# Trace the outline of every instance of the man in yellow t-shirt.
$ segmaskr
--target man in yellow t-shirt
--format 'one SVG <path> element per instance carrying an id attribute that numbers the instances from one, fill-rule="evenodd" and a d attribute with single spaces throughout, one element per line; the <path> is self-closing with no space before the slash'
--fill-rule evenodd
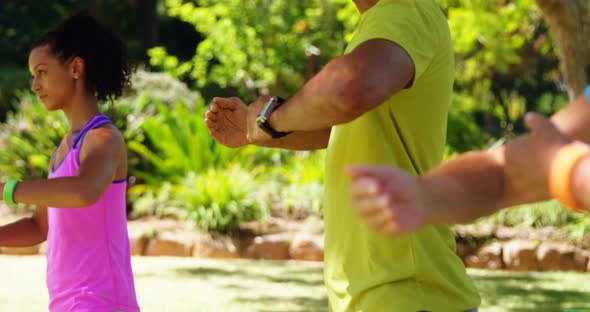
<path id="1" fill-rule="evenodd" d="M 387 164 L 418 174 L 424 173 L 441 161 L 445 143 L 447 116 L 452 90 L 454 65 L 452 44 L 446 20 L 434 0 L 356 0 L 356 4 L 362 15 L 356 32 L 343 56 L 333 59 L 299 91 L 285 102 L 262 97 L 247 107 L 237 98 L 215 98 L 210 105 L 205 121 L 212 136 L 226 146 L 235 147 L 251 144 L 300 150 L 327 148 L 324 218 L 325 222 L 325 257 L 324 274 L 332 311 L 450 311 L 457 312 L 475 309 L 479 304 L 479 297 L 460 260 L 455 254 L 454 236 L 448 227 L 430 226 L 400 237 L 386 237 L 370 230 L 353 211 L 348 194 L 350 180 L 345 171 L 346 166 L 358 164 Z"/>

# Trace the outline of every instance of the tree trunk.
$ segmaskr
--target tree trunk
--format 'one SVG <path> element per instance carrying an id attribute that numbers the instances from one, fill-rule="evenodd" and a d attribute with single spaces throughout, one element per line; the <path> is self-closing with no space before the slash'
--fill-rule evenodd
<path id="1" fill-rule="evenodd" d="M 544 17 L 550 28 L 556 46 L 562 72 L 570 99 L 573 99 L 582 92 L 588 81 L 588 67 L 590 64 L 590 40 L 586 39 L 590 37 L 590 16 L 588 0 L 536 0 L 544 15 Z"/>

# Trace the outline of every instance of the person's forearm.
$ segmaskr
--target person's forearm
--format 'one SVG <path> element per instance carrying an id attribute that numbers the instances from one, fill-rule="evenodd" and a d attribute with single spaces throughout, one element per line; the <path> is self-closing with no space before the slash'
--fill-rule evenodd
<path id="1" fill-rule="evenodd" d="M 428 223 L 439 224 L 450 224 L 471 222 L 481 217 L 489 215 L 503 208 L 525 203 L 550 199 L 541 196 L 537 193 L 517 190 L 505 173 L 504 162 L 504 147 L 491 151 L 470 152 L 460 155 L 444 163 L 419 179 L 423 191 L 424 205 L 427 212 L 426 218 Z"/>
<path id="2" fill-rule="evenodd" d="M 284 132 L 291 131 L 309 131 L 329 128 L 331 126 L 349 122 L 380 105 L 393 95 L 407 87 L 414 77 L 414 64 L 405 50 L 390 41 L 381 39 L 374 39 L 363 43 L 349 54 L 336 58 L 331 61 L 301 89 L 271 115 L 269 122 L 274 129 Z"/>
<path id="3" fill-rule="evenodd" d="M 327 148 L 331 131 L 331 129 L 326 129 L 322 130 L 303 132 L 295 132 L 279 139 L 274 139 L 255 144 L 255 145 L 259 146 L 280 148 L 294 150 L 315 150 Z"/>
<path id="4" fill-rule="evenodd" d="M 498 210 L 504 190 L 505 177 L 502 163 L 489 152 L 470 152 L 458 156 L 444 163 L 419 179 L 420 187 L 422 191 L 423 205 L 426 212 L 426 222 L 430 224 L 450 224 L 470 222 L 482 216 L 490 214 Z"/>
<path id="5" fill-rule="evenodd" d="M 465 223 L 495 212 L 502 208 L 530 202 L 545 200 L 550 198 L 535 192 L 527 192 L 514 188 L 511 181 L 506 175 L 504 169 L 504 148 L 489 152 L 473 152 L 460 155 L 436 168 L 420 179 L 426 193 L 423 197 L 425 201 L 424 205 L 431 215 L 429 222 L 437 224 L 444 224 Z M 585 96 L 581 95 L 571 104 L 552 116 L 551 120 L 563 133 L 575 139 L 590 143 L 590 133 L 587 129 L 587 125 L 590 121 L 590 106 Z M 590 189 L 589 179 L 577 178 L 574 185 L 576 194 L 587 194 Z M 590 203 L 585 203 L 580 197 L 580 203 L 585 207 L 590 207 Z M 589 171 L 578 170 L 576 174 L 583 172 Z"/>
<path id="6" fill-rule="evenodd" d="M 6 225 L 0 226 L 0 246 L 5 247 L 22 247 L 35 245 L 44 242 L 46 239 L 46 233 L 36 221 L 34 217 L 29 218 L 25 218 Z"/>
<path id="7" fill-rule="evenodd" d="M 586 210 L 590 212 L 590 171 L 590 157 L 586 156 L 577 164 L 572 174 L 572 190 L 574 197 L 581 207 Z"/>
<path id="8" fill-rule="evenodd" d="M 279 131 L 306 131 L 322 129 L 353 120 L 363 113 L 355 102 L 360 101 L 356 95 L 359 85 L 354 85 L 355 75 L 359 75 L 354 68 L 343 56 L 331 61 L 324 69 L 304 85 L 304 87 L 273 113 L 269 123 Z"/>
<path id="9" fill-rule="evenodd" d="M 26 181 L 18 183 L 13 194 L 13 199 L 15 202 L 47 207 L 72 208 L 86 207 L 95 203 L 104 191 L 104 187 L 94 181 L 90 181 L 77 177 L 64 177 L 55 179 Z M 0 189 L 4 189 L 4 184 L 0 184 Z M 1 199 L 4 200 L 3 195 L 0 194 Z"/>

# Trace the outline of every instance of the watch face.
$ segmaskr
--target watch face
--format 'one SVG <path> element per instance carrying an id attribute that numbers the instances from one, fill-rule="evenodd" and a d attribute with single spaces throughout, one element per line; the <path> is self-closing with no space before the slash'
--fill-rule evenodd
<path id="1" fill-rule="evenodd" d="M 270 101 L 264 106 L 262 110 L 259 114 L 259 117 L 265 117 L 265 120 L 269 116 L 273 109 L 272 104 L 272 100 L 268 100 Z"/>
<path id="2" fill-rule="evenodd" d="M 265 106 L 261 111 L 257 117 L 256 122 L 261 129 L 267 133 L 273 138 L 276 139 L 287 135 L 292 132 L 278 132 L 271 127 L 268 121 L 273 111 L 286 101 L 279 97 L 271 97 Z"/>
<path id="3" fill-rule="evenodd" d="M 278 99 L 280 98 L 276 97 L 272 97 L 269 101 L 267 105 L 268 111 L 269 109 L 271 113 L 273 111 L 277 108 L 284 102 Z"/>
<path id="4" fill-rule="evenodd" d="M 257 115 L 256 122 L 258 125 L 262 125 L 262 124 L 266 123 L 267 119 L 264 115 L 259 115 L 258 117 Z"/>
<path id="5" fill-rule="evenodd" d="M 260 111 L 259 118 L 264 116 L 264 121 L 260 122 L 265 122 L 269 117 L 272 112 L 281 105 L 284 101 L 282 98 L 278 97 L 273 97 L 269 99 L 269 100 L 261 112 Z"/>

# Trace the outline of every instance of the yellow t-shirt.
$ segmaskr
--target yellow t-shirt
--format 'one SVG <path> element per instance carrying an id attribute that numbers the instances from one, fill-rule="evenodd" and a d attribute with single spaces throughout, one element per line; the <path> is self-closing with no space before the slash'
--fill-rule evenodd
<path id="1" fill-rule="evenodd" d="M 423 310 L 437 312 L 457 312 L 476 308 L 481 300 L 461 261 L 456 255 L 454 236 L 449 228 L 444 226 L 427 226 L 411 234 L 398 237 L 384 237 L 370 230 L 355 213 L 351 207 L 348 192 L 350 181 L 344 170 L 350 164 L 386 164 L 404 169 L 415 174 L 422 174 L 440 163 L 445 145 L 447 117 L 452 90 L 454 70 L 454 55 L 448 27 L 444 16 L 434 0 L 382 0 L 362 14 L 356 33 L 344 53 L 348 53 L 363 42 L 372 39 L 387 39 L 401 46 L 410 56 L 415 66 L 415 78 L 411 87 L 396 94 L 376 108 L 351 122 L 333 127 L 328 148 L 326 164 L 325 224 L 326 228 L 324 273 L 332 311 L 393 311 L 410 312 Z"/>

